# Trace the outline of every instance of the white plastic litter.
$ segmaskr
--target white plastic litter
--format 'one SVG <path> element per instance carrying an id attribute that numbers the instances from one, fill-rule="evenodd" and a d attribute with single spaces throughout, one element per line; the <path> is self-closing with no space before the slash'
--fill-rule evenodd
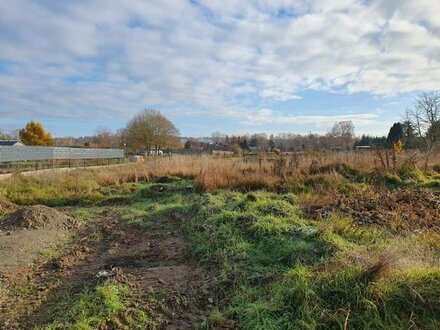
<path id="1" fill-rule="evenodd" d="M 110 271 L 106 270 L 103 270 L 99 271 L 96 275 L 97 278 L 105 278 L 112 277 L 116 275 L 116 268 L 112 268 Z"/>

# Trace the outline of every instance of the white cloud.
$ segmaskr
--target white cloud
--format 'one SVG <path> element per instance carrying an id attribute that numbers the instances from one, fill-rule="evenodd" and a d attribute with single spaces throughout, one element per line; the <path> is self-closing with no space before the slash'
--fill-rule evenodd
<path id="1" fill-rule="evenodd" d="M 188 1 L 174 0 L 151 1 L 137 0 L 110 2 L 104 0 L 71 2 L 15 0 L 0 2 L 0 63 L 6 63 L 7 73 L 0 73 L 0 112 L 9 116 L 41 114 L 62 117 L 79 117 L 93 110 L 96 117 L 124 117 L 146 106 L 181 109 L 185 114 L 192 111 L 212 115 L 230 116 L 231 109 L 242 109 L 240 116 L 244 121 L 250 113 L 257 123 L 284 121 L 295 123 L 311 122 L 322 123 L 328 119 L 324 116 L 301 116 L 261 112 L 261 105 L 298 99 L 301 91 L 309 89 L 326 90 L 350 93 L 363 92 L 379 95 L 390 95 L 440 87 L 440 2 L 429 0 L 402 0 L 268 1 L 199 0 L 196 5 Z M 360 125 L 371 124 L 375 118 L 368 115 L 346 116 L 341 114 L 340 119 L 351 118 Z"/>
<path id="2" fill-rule="evenodd" d="M 350 115 L 334 115 L 330 116 L 318 115 L 286 115 L 270 109 L 263 108 L 246 114 L 243 124 L 253 126 L 272 124 L 314 124 L 318 127 L 325 125 L 332 124 L 338 121 L 352 121 L 355 126 L 364 126 L 371 125 L 379 116 L 375 113 L 369 113 Z"/>

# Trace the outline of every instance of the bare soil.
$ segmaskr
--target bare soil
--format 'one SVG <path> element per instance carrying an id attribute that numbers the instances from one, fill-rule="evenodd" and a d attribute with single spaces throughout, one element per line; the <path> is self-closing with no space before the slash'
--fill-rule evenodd
<path id="1" fill-rule="evenodd" d="M 50 248 L 58 242 L 67 237 L 69 230 L 76 224 L 73 219 L 58 211 L 44 206 L 35 206 L 23 207 L 12 213 L 4 219 L 0 221 L 0 273 L 8 272 L 15 267 L 26 267 L 39 257 L 44 250 Z M 9 206 L 9 210 L 16 206 Z"/>
<path id="2" fill-rule="evenodd" d="M 421 190 L 397 189 L 392 191 L 383 189 L 369 189 L 355 192 L 349 195 L 334 193 L 323 196 L 317 195 L 311 198 L 304 198 L 303 203 L 305 216 L 312 219 L 317 219 L 328 218 L 334 213 L 338 213 L 351 216 L 359 225 L 380 225 L 392 230 L 410 230 L 414 232 L 420 232 L 428 230 L 440 232 L 440 196 L 428 190 Z"/>
<path id="3" fill-rule="evenodd" d="M 77 239 L 66 247 L 61 255 L 50 260 L 40 259 L 30 265 L 13 265 L 0 279 L 0 329 L 31 329 L 51 322 L 56 314 L 58 305 L 66 294 L 78 295 L 86 288 L 93 288 L 97 283 L 96 274 L 102 270 L 117 269 L 117 275 L 115 280 L 131 286 L 132 295 L 128 305 L 143 309 L 157 321 L 161 329 L 193 329 L 210 307 L 214 300 L 209 294 L 212 277 L 209 271 L 200 266 L 186 255 L 184 242 L 180 231 L 182 215 L 178 214 L 156 217 L 146 217 L 140 220 L 148 225 L 144 226 L 130 225 L 120 219 L 117 211 L 109 210 L 103 212 L 95 222 L 77 232 Z M 120 329 L 122 320 L 110 320 L 107 329 Z M 47 233 L 52 229 L 43 228 Z"/>
<path id="4" fill-rule="evenodd" d="M 55 244 L 68 236 L 68 230 L 50 229 L 35 229 L 33 230 L 22 230 L 11 232 L 0 232 L 0 274 L 7 272 L 17 267 L 24 267 L 28 266 L 36 259 L 41 256 L 41 254 L 45 249 L 49 249 Z"/>

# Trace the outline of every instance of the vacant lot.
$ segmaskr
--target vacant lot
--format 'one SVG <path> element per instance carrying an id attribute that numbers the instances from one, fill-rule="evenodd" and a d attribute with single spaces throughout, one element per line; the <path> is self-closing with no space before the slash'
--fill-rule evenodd
<path id="1" fill-rule="evenodd" d="M 158 158 L 139 165 L 127 165 L 116 168 L 74 171 L 70 173 L 25 177 L 18 175 L 0 183 L 0 328 L 9 329 L 367 329 L 438 329 L 440 325 L 440 209 L 438 164 L 435 158 L 417 154 L 382 155 L 364 154 L 313 154 L 280 156 L 264 155 L 242 158 L 220 159 L 197 157 Z"/>

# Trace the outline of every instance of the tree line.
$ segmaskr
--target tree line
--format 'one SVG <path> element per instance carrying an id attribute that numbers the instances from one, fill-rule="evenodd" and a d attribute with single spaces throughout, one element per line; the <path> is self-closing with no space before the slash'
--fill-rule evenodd
<path id="1" fill-rule="evenodd" d="M 355 136 L 353 123 L 349 121 L 340 121 L 335 123 L 326 134 L 314 134 L 310 132 L 304 135 L 291 133 L 284 133 L 276 135 L 268 135 L 264 133 L 240 136 L 229 136 L 220 132 L 214 132 L 211 137 L 212 143 L 201 143 L 194 139 L 188 140 L 184 145 L 185 149 L 198 148 L 214 148 L 230 150 L 255 150 L 268 151 L 276 148 L 286 151 L 309 149 L 348 150 L 356 146 L 367 146 L 379 148 L 390 148 L 399 141 L 406 149 L 417 148 L 431 151 L 440 145 L 440 92 L 425 92 L 416 97 L 411 107 L 406 110 L 401 122 L 397 122 L 392 125 L 387 136 L 377 136 L 363 135 L 359 137 Z M 130 152 L 153 152 L 163 148 L 175 148 L 182 147 L 178 138 L 179 132 L 175 125 L 159 111 L 149 109 L 145 109 L 134 116 L 124 128 L 119 129 L 115 132 L 103 127 L 99 128 L 93 136 L 75 138 L 71 137 L 53 138 L 50 132 L 46 131 L 41 123 L 31 120 L 23 129 L 12 132 L 8 134 L 0 130 L 0 139 L 19 139 L 26 145 L 47 145 L 101 148 L 124 148 Z"/>
<path id="2" fill-rule="evenodd" d="M 419 149 L 431 151 L 440 145 L 440 92 L 426 92 L 416 97 L 411 107 L 406 110 L 401 122 L 394 123 L 386 136 L 373 136 L 364 134 L 359 137 L 354 136 L 354 124 L 350 121 L 336 122 L 326 134 L 315 134 L 311 132 L 307 134 L 283 133 L 276 135 L 268 135 L 263 133 L 239 136 L 230 136 L 217 131 L 211 135 L 212 143 L 201 143 L 196 140 L 188 140 L 185 144 L 185 148 L 217 148 L 230 150 L 263 151 L 269 151 L 275 148 L 285 151 L 295 151 L 307 149 L 324 150 L 350 150 L 357 146 L 366 146 L 374 148 L 392 148 L 395 143 L 399 142 L 407 149 Z"/>
<path id="3" fill-rule="evenodd" d="M 114 133 L 110 130 L 106 128 L 98 128 L 96 134 L 92 136 L 76 138 L 72 137 L 53 138 L 50 132 L 46 131 L 42 124 L 33 120 L 26 124 L 25 128 L 8 134 L 0 131 L 0 139 L 12 140 L 19 138 L 25 145 L 38 146 L 63 146 L 80 147 L 103 148 L 120 148 L 124 147 L 127 151 L 134 152 L 145 152 L 149 153 L 154 150 L 156 151 L 165 147 L 176 147 L 179 143 L 178 137 L 179 131 L 171 121 L 158 111 L 154 110 L 146 109 L 137 114 L 128 122 L 127 126 L 118 130 Z"/>

